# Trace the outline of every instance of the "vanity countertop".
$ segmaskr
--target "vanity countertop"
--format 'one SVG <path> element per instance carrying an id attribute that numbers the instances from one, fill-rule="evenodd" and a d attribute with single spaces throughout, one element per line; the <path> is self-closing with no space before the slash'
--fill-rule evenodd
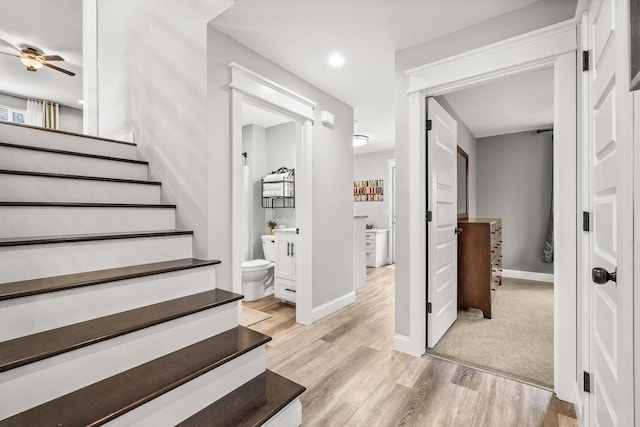
<path id="1" fill-rule="evenodd" d="M 274 229 L 275 234 L 280 233 L 290 233 L 297 234 L 297 228 L 278 228 Z"/>
<path id="2" fill-rule="evenodd" d="M 371 229 L 366 229 L 366 232 L 378 232 L 376 233 L 383 232 L 388 232 L 388 229 L 381 229 L 373 228 Z"/>
<path id="3" fill-rule="evenodd" d="M 368 217 L 368 215 L 353 215 L 353 218 L 356 219 L 367 219 Z"/>

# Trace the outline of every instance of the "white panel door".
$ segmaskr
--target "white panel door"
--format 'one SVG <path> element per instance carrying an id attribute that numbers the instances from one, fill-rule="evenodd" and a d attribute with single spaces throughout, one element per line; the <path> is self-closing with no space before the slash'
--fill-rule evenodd
<path id="1" fill-rule="evenodd" d="M 589 406 L 590 426 L 620 426 L 621 379 L 619 346 L 620 332 L 620 316 L 622 289 L 607 273 L 615 273 L 620 255 L 619 231 L 622 226 L 620 212 L 622 167 L 620 122 L 621 118 L 619 97 L 625 76 L 616 73 L 618 56 L 622 54 L 616 32 L 616 0 L 594 0 L 589 11 L 589 42 L 591 54 L 589 78 L 589 197 L 590 211 L 593 216 L 589 241 L 589 268 L 602 268 L 601 278 L 593 277 L 588 285 L 590 296 L 589 308 L 590 316 L 589 339 L 591 390 Z"/>
<path id="2" fill-rule="evenodd" d="M 432 98 L 428 98 L 427 113 L 433 127 L 427 134 L 427 209 L 432 212 L 432 220 L 428 222 L 427 241 L 427 296 L 431 309 L 427 314 L 427 346 L 432 349 L 457 318 L 457 238 L 455 231 L 457 224 L 457 122 Z"/>

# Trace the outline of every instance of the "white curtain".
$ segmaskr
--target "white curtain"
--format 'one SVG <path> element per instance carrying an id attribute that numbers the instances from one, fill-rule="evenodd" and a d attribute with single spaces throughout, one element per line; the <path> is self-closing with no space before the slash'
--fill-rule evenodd
<path id="1" fill-rule="evenodd" d="M 59 128 L 59 104 L 47 101 L 35 100 L 28 100 L 27 103 L 26 124 L 30 125 L 43 127 L 56 130 Z"/>

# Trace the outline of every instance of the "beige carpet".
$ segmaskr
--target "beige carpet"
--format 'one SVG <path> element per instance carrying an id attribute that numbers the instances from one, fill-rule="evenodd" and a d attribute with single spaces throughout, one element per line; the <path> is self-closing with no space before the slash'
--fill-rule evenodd
<path id="1" fill-rule="evenodd" d="M 242 326 L 247 327 L 272 317 L 271 315 L 245 306 L 242 306 Z"/>
<path id="2" fill-rule="evenodd" d="M 493 319 L 483 319 L 481 311 L 473 309 L 458 311 L 458 318 L 437 345 L 427 353 L 510 376 L 537 385 L 553 388 L 553 284 L 513 279 L 503 279 L 503 285 L 497 290 L 492 309 Z"/>

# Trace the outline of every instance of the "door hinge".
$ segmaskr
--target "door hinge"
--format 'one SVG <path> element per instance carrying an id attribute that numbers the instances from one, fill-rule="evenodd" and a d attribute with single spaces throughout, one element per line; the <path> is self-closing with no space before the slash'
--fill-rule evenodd
<path id="1" fill-rule="evenodd" d="M 588 50 L 584 50 L 583 52 L 582 50 L 582 71 L 588 71 L 589 69 L 589 52 Z"/>
<path id="2" fill-rule="evenodd" d="M 426 130 L 428 131 L 432 130 L 432 121 L 428 119 L 427 121 L 426 119 Z"/>
<path id="3" fill-rule="evenodd" d="M 427 222 L 431 222 L 432 220 L 432 211 L 428 211 L 430 210 L 426 211 L 426 217 L 425 217 Z"/>
<path id="4" fill-rule="evenodd" d="M 586 211 L 583 211 L 583 231 L 590 231 L 590 213 Z"/>
<path id="5" fill-rule="evenodd" d="M 425 303 L 427 304 L 427 313 L 430 314 L 432 313 L 432 303 L 430 302 Z"/>
<path id="6" fill-rule="evenodd" d="M 591 393 L 591 388 L 590 375 L 588 372 L 584 371 L 583 374 L 583 388 L 584 392 Z"/>

